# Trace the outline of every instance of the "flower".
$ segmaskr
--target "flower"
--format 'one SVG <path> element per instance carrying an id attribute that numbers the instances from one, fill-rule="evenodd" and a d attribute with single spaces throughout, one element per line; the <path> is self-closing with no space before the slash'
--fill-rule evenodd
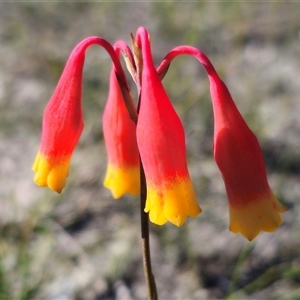
<path id="1" fill-rule="evenodd" d="M 141 86 L 141 94 L 139 115 L 137 125 L 137 140 L 141 158 L 144 168 L 147 186 L 147 195 L 145 212 L 149 212 L 149 217 L 152 222 L 156 224 L 161 225 L 169 221 L 180 227 L 185 221 L 187 216 L 195 217 L 202 211 L 197 202 L 196 195 L 190 179 L 187 167 L 184 130 L 182 124 L 171 103 L 166 93 L 153 64 L 147 32 L 140 28 L 137 34 L 137 43 L 139 43 L 141 38 L 142 47 L 143 63 Z"/>
<path id="2" fill-rule="evenodd" d="M 101 37 L 93 36 L 85 39 L 78 44 L 71 53 L 57 86 L 44 112 L 42 134 L 42 139 L 39 151 L 32 169 L 36 172 L 34 180 L 38 185 L 43 187 L 48 186 L 53 190 L 60 193 L 65 186 L 72 154 L 82 132 L 84 126 L 83 122 L 81 105 L 82 83 L 82 76 L 85 57 L 85 50 L 91 45 L 96 44 L 105 48 L 113 62 L 114 66 L 118 73 L 119 79 L 126 95 L 129 94 L 129 87 L 123 70 L 117 54 L 111 44 Z M 130 102 L 128 105 L 133 106 Z"/>
<path id="3" fill-rule="evenodd" d="M 75 47 L 70 56 L 65 67 L 58 84 L 52 96 L 45 109 L 43 118 L 42 133 L 42 138 L 38 154 L 32 169 L 36 172 L 34 179 L 36 184 L 43 187 L 47 186 L 60 194 L 65 185 L 72 154 L 82 132 L 84 126 L 83 122 L 81 106 L 82 78 L 83 66 L 85 57 L 84 52 L 86 44 L 82 42 Z"/>
<path id="4" fill-rule="evenodd" d="M 224 180 L 229 202 L 230 230 L 235 233 L 240 233 L 250 240 L 254 239 L 260 231 L 272 232 L 283 222 L 279 214 L 287 210 L 275 197 L 268 184 L 262 153 L 257 139 L 245 122 L 239 112 L 225 84 L 222 82 L 209 59 L 202 51 L 190 46 L 178 46 L 171 50 L 164 58 L 157 70 L 160 76 L 164 76 L 165 72 L 173 59 L 180 55 L 185 54 L 195 57 L 204 67 L 209 77 L 210 83 L 210 89 L 213 106 L 214 116 L 214 158 L 222 174 Z"/>
<path id="5" fill-rule="evenodd" d="M 110 84 L 109 93 L 103 116 L 103 131 L 108 158 L 108 164 L 106 174 L 104 181 L 104 186 L 110 189 L 114 198 L 119 198 L 128 192 L 129 194 L 136 195 L 140 193 L 140 167 L 139 154 L 136 139 L 136 124 L 131 120 L 127 109 L 125 105 L 121 90 L 118 81 L 115 68 L 113 68 L 110 75 Z"/>
<path id="6" fill-rule="evenodd" d="M 271 190 L 267 181 L 267 177 L 262 154 L 257 138 L 249 128 L 239 112 L 226 86 L 214 71 L 209 74 L 211 95 L 213 104 L 214 116 L 214 158 L 222 174 L 229 200 L 230 230 L 235 233 L 239 232 L 249 240 L 254 239 L 260 231 L 273 232 L 282 222 L 280 214 L 287 210 L 276 198 Z"/>

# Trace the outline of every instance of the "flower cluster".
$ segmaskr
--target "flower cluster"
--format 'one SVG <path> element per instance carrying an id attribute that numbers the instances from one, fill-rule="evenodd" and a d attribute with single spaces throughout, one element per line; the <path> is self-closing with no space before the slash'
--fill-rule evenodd
<path id="1" fill-rule="evenodd" d="M 33 169 L 36 173 L 34 181 L 40 186 L 47 186 L 60 194 L 65 185 L 72 154 L 83 130 L 83 122 L 81 104 L 82 77 L 85 53 L 88 46 L 97 44 L 105 48 L 112 60 L 113 66 L 111 71 L 109 92 L 103 116 L 103 130 L 108 158 L 108 162 L 104 186 L 110 189 L 114 198 L 119 198 L 126 193 L 136 195 L 140 193 L 140 170 L 142 165 L 146 179 L 147 195 L 145 209 L 153 223 L 163 225 L 168 221 L 180 227 L 188 216 L 195 217 L 201 212 L 187 167 L 186 150 L 184 128 L 161 82 L 173 59 L 180 55 L 185 54 L 195 57 L 204 67 L 208 75 L 214 115 L 214 158 L 223 178 L 229 202 L 230 230 L 235 233 L 240 233 L 251 241 L 261 231 L 273 232 L 282 222 L 280 214 L 287 209 L 276 198 L 269 187 L 261 150 L 257 139 L 240 114 L 226 86 L 219 76 L 208 58 L 199 50 L 190 46 L 180 46 L 172 49 L 165 57 L 156 69 L 152 58 L 149 33 L 142 26 L 132 38 L 132 52 L 125 42 L 119 40 L 112 46 L 105 40 L 99 37 L 91 37 L 84 40 L 75 47 L 70 56 L 53 95 L 44 112 L 41 145 Z M 139 100 L 136 105 L 132 99 L 128 83 L 120 62 L 120 53 L 124 57 L 127 67 L 138 89 Z"/>

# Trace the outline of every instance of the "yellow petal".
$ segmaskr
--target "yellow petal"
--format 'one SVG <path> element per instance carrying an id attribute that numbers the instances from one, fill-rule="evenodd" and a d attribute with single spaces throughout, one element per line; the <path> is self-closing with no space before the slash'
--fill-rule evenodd
<path id="1" fill-rule="evenodd" d="M 40 153 L 39 152 L 34 163 L 33 169 L 36 173 L 34 179 L 36 184 L 42 187 L 48 187 L 54 191 L 61 193 L 61 192 L 65 186 L 69 168 L 70 158 L 56 158 L 52 159 L 45 156 Z"/>
<path id="2" fill-rule="evenodd" d="M 154 189 L 147 187 L 147 196 L 146 205 L 144 211 L 149 214 L 149 218 L 152 223 L 159 225 L 164 225 L 168 220 L 165 215 L 164 212 L 164 204 L 163 197 L 159 196 L 159 195 Z"/>
<path id="3" fill-rule="evenodd" d="M 47 178 L 51 168 L 51 166 L 47 160 L 39 153 L 36 158 L 33 168 L 33 169 L 36 173 L 34 178 L 34 182 L 39 186 L 41 187 L 45 187 L 48 186 L 47 182 Z"/>
<path id="4" fill-rule="evenodd" d="M 148 183 L 147 190 L 147 198 L 146 203 L 145 212 L 149 212 L 150 221 L 158 225 L 162 225 L 168 221 L 179 227 L 182 226 L 185 221 L 187 216 L 194 217 L 201 213 L 201 209 L 197 201 L 195 192 L 191 182 L 189 178 L 182 179 L 178 178 L 164 186 L 155 186 Z"/>
<path id="5" fill-rule="evenodd" d="M 121 168 L 113 166 L 110 164 L 108 164 L 105 177 L 103 184 L 106 188 L 110 189 L 112 194 L 115 199 L 118 199 L 126 193 L 133 195 L 138 195 L 140 192 L 140 171 L 139 166 L 130 166 Z"/>
<path id="6" fill-rule="evenodd" d="M 234 206 L 229 204 L 230 225 L 229 228 L 233 233 L 240 233 L 246 238 L 250 241 L 256 237 L 260 231 L 272 232 L 276 230 L 282 223 L 282 219 L 280 213 L 284 212 L 288 209 L 280 203 L 275 197 L 271 191 L 268 194 L 262 195 L 253 201 L 249 202 L 245 205 L 236 205 Z"/>
<path id="7" fill-rule="evenodd" d="M 51 169 L 48 175 L 47 180 L 47 184 L 49 188 L 56 192 L 61 193 L 66 184 L 66 182 L 69 170 L 69 165 L 70 161 L 66 161 L 65 163 L 57 166 Z"/>

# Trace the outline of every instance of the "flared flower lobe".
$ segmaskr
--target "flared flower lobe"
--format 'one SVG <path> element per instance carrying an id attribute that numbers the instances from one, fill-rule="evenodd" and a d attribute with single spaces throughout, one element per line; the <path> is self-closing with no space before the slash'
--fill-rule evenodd
<path id="1" fill-rule="evenodd" d="M 169 221 L 180 227 L 185 221 L 187 216 L 195 217 L 202 211 L 197 202 L 196 195 L 190 179 L 187 166 L 185 140 L 184 130 L 182 124 L 169 99 L 154 67 L 151 55 L 150 46 L 147 38 L 143 37 L 142 42 L 143 64 L 141 97 L 139 114 L 137 126 L 137 141 L 145 173 L 147 186 L 147 195 L 145 211 L 149 212 L 150 220 L 156 224 L 161 225 Z"/>
<path id="2" fill-rule="evenodd" d="M 249 128 L 236 107 L 227 88 L 216 74 L 210 77 L 211 91 L 214 113 L 214 158 L 222 174 L 228 197 L 229 202 L 230 224 L 230 230 L 236 233 L 239 232 L 251 241 L 261 231 L 274 231 L 282 222 L 280 213 L 285 211 L 286 209 L 274 196 L 267 181 L 267 177 L 262 153 L 257 138 Z"/>
<path id="3" fill-rule="evenodd" d="M 36 173 L 34 179 L 35 183 L 41 187 L 48 187 L 52 190 L 61 193 L 61 192 L 65 186 L 69 168 L 70 161 L 70 157 L 66 157 L 58 156 L 57 157 L 49 155 L 49 156 L 44 155 L 39 152 L 34 162 L 33 169 Z"/>
<path id="4" fill-rule="evenodd" d="M 136 125 L 130 118 L 130 116 L 126 107 L 114 68 L 112 69 L 110 76 L 110 84 L 109 93 L 103 116 L 103 131 L 108 158 L 108 164 L 104 181 L 104 186 L 111 190 L 113 197 L 117 199 L 127 193 L 134 195 L 140 194 L 140 169 L 139 154 L 136 139 Z"/>
<path id="5" fill-rule="evenodd" d="M 83 70 L 85 45 L 81 43 L 73 50 L 69 58 L 56 88 L 44 111 L 42 130 L 42 138 L 39 151 L 32 169 L 36 172 L 34 180 L 36 184 L 43 187 L 47 186 L 51 189 L 59 193 L 61 192 L 65 185 L 72 154 L 82 132 L 84 126 L 83 122 L 81 106 L 82 80 L 82 74 Z"/>
<path id="6" fill-rule="evenodd" d="M 168 178 L 164 180 L 165 184 L 151 184 L 151 180 L 148 184 L 147 189 L 147 200 L 145 210 L 145 212 L 149 212 L 150 221 L 158 225 L 162 225 L 169 221 L 178 227 L 182 226 L 185 221 L 187 216 L 196 217 L 201 211 L 197 202 L 195 192 L 189 177 Z"/>
<path id="7" fill-rule="evenodd" d="M 234 233 L 239 233 L 239 232 L 249 240 L 253 240 L 259 233 L 260 231 L 271 232 L 275 231 L 282 223 L 282 219 L 279 213 L 285 212 L 286 208 L 280 203 L 278 201 L 270 190 L 269 193 L 250 196 L 249 194 L 244 201 L 240 198 L 241 202 L 246 202 L 245 205 L 237 206 L 239 205 L 232 205 L 229 202 L 229 210 L 230 222 L 229 229 Z M 256 199 L 252 201 L 249 201 L 249 198 Z"/>

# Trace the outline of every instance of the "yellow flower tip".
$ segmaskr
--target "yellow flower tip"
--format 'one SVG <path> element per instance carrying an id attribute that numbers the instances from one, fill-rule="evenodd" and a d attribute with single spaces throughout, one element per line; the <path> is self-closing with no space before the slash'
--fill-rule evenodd
<path id="1" fill-rule="evenodd" d="M 38 153 L 33 166 L 32 169 L 32 170 L 36 172 L 35 176 L 34 177 L 34 181 L 37 185 L 41 187 L 45 187 L 48 186 L 47 181 L 48 174 L 50 170 L 50 166 L 46 159 L 43 158 L 40 153 Z"/>
<path id="2" fill-rule="evenodd" d="M 250 241 L 254 239 L 258 235 L 260 231 L 271 232 L 275 231 L 282 223 L 282 219 L 280 213 L 284 212 L 288 209 L 280 203 L 271 192 L 270 193 L 253 201 L 249 202 L 245 205 L 238 205 L 234 206 L 229 204 L 229 209 L 230 221 L 229 230 L 235 233 L 241 233 L 244 237 Z"/>
<path id="3" fill-rule="evenodd" d="M 172 223 L 178 227 L 181 227 L 184 223 L 186 219 L 186 217 L 182 217 L 181 215 L 176 215 L 178 216 L 174 216 L 173 220 L 171 220 Z"/>
<path id="4" fill-rule="evenodd" d="M 61 193 L 64 187 L 65 187 L 69 169 L 69 162 L 64 163 L 66 164 L 59 165 L 51 169 L 51 170 L 48 175 L 47 180 L 47 184 L 49 188 L 58 193 Z"/>
<path id="5" fill-rule="evenodd" d="M 147 190 L 147 198 L 146 203 L 145 212 L 149 212 L 149 217 L 151 222 L 158 225 L 162 225 L 169 221 L 180 228 L 185 222 L 187 216 L 194 217 L 201 213 L 201 209 L 197 202 L 196 195 L 190 180 L 189 178 L 184 180 L 180 179 L 173 180 L 171 186 L 169 183 L 168 188 L 164 187 L 159 187 L 149 184 L 148 183 Z"/>
<path id="6" fill-rule="evenodd" d="M 146 201 L 146 206 L 144 210 L 147 213 L 149 213 L 149 218 L 151 222 L 157 225 L 164 225 L 168 220 L 164 214 L 163 209 L 163 201 L 161 198 L 160 201 L 156 201 L 156 203 L 155 204 L 151 206 L 150 201 Z M 147 194 L 147 198 L 148 200 L 149 190 L 148 188 Z"/>
<path id="7" fill-rule="evenodd" d="M 139 166 L 130 166 L 122 168 L 113 166 L 109 163 L 107 167 L 105 178 L 103 184 L 106 188 L 110 189 L 110 190 L 115 200 L 121 197 L 125 194 L 128 193 L 132 195 L 138 195 L 140 192 L 140 171 Z"/>
<path id="8" fill-rule="evenodd" d="M 157 225 L 161 225 L 160 226 L 165 224 L 168 220 L 167 219 L 163 213 L 156 210 L 152 210 L 150 211 L 146 211 L 144 212 L 149 212 L 149 218 L 152 223 Z"/>
<path id="9" fill-rule="evenodd" d="M 35 159 L 34 163 L 32 167 L 32 170 L 35 172 L 37 172 L 40 160 L 40 154 L 39 151 Z"/>
<path id="10" fill-rule="evenodd" d="M 58 192 L 56 193 L 61 193 L 66 183 L 66 179 L 68 174 L 70 159 L 56 159 L 52 161 L 48 159 L 39 153 L 37 157 L 33 166 L 33 169 L 36 173 L 34 178 L 34 182 L 41 187 L 48 187 L 52 190 Z"/>

